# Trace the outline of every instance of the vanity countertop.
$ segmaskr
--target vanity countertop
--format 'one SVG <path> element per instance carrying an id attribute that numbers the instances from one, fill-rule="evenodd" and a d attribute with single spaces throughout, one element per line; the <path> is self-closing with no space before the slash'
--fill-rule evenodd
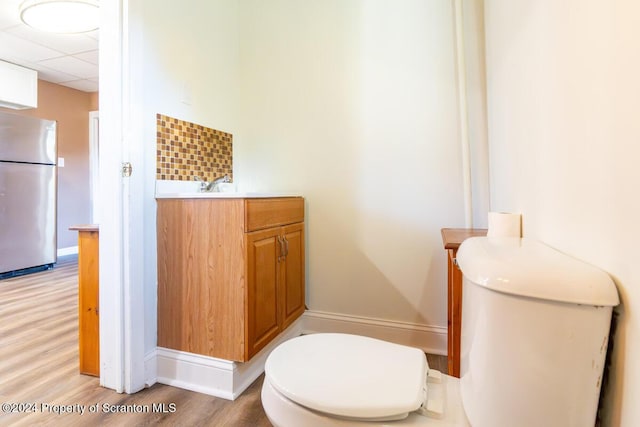
<path id="1" fill-rule="evenodd" d="M 156 199 L 197 199 L 226 198 L 274 198 L 297 197 L 302 197 L 298 195 L 285 193 L 269 193 L 247 192 L 185 192 L 183 193 L 160 193 L 155 195 Z"/>
<path id="2" fill-rule="evenodd" d="M 81 224 L 79 225 L 74 225 L 69 227 L 69 230 L 78 231 L 88 231 L 92 232 L 95 231 L 99 231 L 99 225 L 95 224 Z"/>

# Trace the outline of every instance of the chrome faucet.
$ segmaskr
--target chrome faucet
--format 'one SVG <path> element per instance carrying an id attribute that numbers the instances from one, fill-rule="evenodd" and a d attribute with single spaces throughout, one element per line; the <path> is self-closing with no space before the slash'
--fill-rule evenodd
<path id="1" fill-rule="evenodd" d="M 217 178 L 210 182 L 204 180 L 197 176 L 194 176 L 194 180 L 200 182 L 200 192 L 218 192 L 219 190 L 218 186 L 222 183 L 229 183 L 232 181 L 228 175 L 224 175 L 224 176 Z"/>

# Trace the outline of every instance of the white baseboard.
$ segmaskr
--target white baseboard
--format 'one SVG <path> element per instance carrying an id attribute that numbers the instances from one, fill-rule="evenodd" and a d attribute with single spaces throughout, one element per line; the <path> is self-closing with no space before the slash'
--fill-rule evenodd
<path id="1" fill-rule="evenodd" d="M 335 332 L 362 335 L 422 349 L 426 353 L 440 355 L 447 355 L 447 327 L 423 325 L 405 322 L 393 321 L 357 316 L 332 313 L 311 310 L 307 310 L 303 315 L 304 323 L 303 333 Z"/>
<path id="2" fill-rule="evenodd" d="M 264 372 L 264 365 L 270 352 L 281 343 L 302 333 L 302 318 L 300 318 L 257 354 L 249 362 L 241 363 L 159 347 L 155 351 L 157 382 L 230 400 L 234 400 Z M 147 378 L 152 378 L 153 374 L 149 373 Z"/>
<path id="3" fill-rule="evenodd" d="M 57 256 L 59 257 L 69 255 L 78 254 L 78 246 L 71 246 L 73 247 L 58 248 L 57 251 Z"/>
<path id="4" fill-rule="evenodd" d="M 233 400 L 233 373 L 235 362 L 159 347 L 157 347 L 157 382 L 226 399 Z"/>
<path id="5" fill-rule="evenodd" d="M 234 400 L 263 373 L 266 360 L 271 351 L 284 341 L 305 333 L 335 332 L 362 335 L 419 348 L 430 354 L 447 355 L 447 328 L 356 316 L 309 310 L 248 362 L 241 363 L 159 347 L 145 356 L 145 379 L 147 387 L 157 382 L 230 400 Z"/>
<path id="6" fill-rule="evenodd" d="M 158 382 L 157 378 L 158 374 L 157 363 L 157 355 L 158 349 L 156 348 L 150 352 L 146 355 L 144 360 L 145 380 L 145 386 L 149 387 Z"/>

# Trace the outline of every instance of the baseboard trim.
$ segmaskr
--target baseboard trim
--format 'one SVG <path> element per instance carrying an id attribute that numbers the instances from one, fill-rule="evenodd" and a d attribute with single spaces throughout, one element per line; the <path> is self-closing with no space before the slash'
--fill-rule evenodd
<path id="1" fill-rule="evenodd" d="M 394 321 L 358 316 L 339 314 L 312 310 L 308 310 L 303 314 L 304 324 L 303 333 L 311 333 L 332 332 L 347 333 L 367 336 L 400 344 L 419 348 L 428 354 L 447 355 L 447 327 L 424 325 L 406 322 Z"/>
<path id="2" fill-rule="evenodd" d="M 57 256 L 60 257 L 68 255 L 78 254 L 78 246 L 71 246 L 73 247 L 58 248 L 57 251 Z"/>
<path id="3" fill-rule="evenodd" d="M 158 382 L 157 377 L 157 348 L 150 352 L 146 355 L 144 360 L 145 380 L 145 386 L 149 387 L 153 385 Z"/>
<path id="4" fill-rule="evenodd" d="M 300 318 L 245 364 L 241 363 L 159 347 L 155 350 L 156 376 L 157 382 L 230 400 L 234 400 L 264 372 L 264 365 L 270 352 L 281 343 L 302 333 L 303 318 Z M 148 374 L 148 378 L 153 376 Z"/>
<path id="5" fill-rule="evenodd" d="M 181 351 L 157 347 L 157 382 L 226 399 L 233 400 L 233 380 L 232 375 L 235 362 L 228 361 Z"/>
<path id="6" fill-rule="evenodd" d="M 145 356 L 145 380 L 148 387 L 156 382 L 210 395 L 233 401 L 263 373 L 266 360 L 271 351 L 281 343 L 302 334 L 329 332 L 348 333 L 367 336 L 419 348 L 429 354 L 446 355 L 447 343 L 447 328 L 443 327 L 426 325 L 310 310 L 307 310 L 303 315 L 248 362 L 242 363 L 159 347 Z"/>

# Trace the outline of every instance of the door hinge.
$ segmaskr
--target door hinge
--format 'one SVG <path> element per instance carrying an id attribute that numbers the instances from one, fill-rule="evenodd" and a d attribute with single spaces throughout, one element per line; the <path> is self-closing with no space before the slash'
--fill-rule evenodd
<path id="1" fill-rule="evenodd" d="M 132 166 L 130 162 L 123 162 L 122 165 L 122 176 L 125 177 L 130 177 L 132 173 Z"/>

